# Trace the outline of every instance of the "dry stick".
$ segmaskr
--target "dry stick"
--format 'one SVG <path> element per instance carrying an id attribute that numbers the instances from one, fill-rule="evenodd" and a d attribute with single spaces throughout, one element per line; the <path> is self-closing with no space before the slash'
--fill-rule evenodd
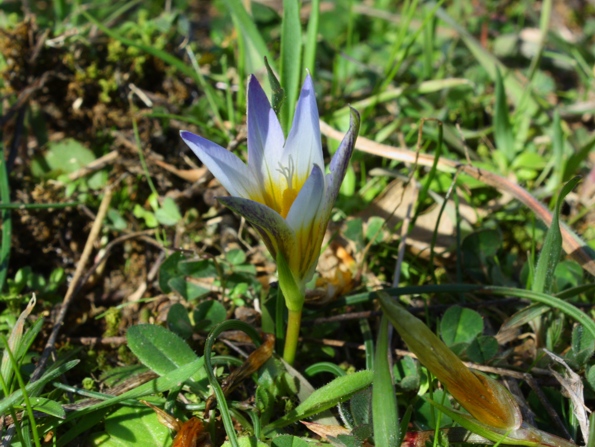
<path id="1" fill-rule="evenodd" d="M 437 167 L 446 172 L 458 169 L 464 173 L 496 189 L 509 193 L 529 208 L 549 227 L 552 221 L 552 214 L 545 205 L 535 198 L 526 190 L 517 184 L 497 174 L 451 160 L 441 158 L 438 162 Z M 434 156 L 427 154 L 416 155 L 415 152 L 405 148 L 399 148 L 378 143 L 360 136 L 357 140 L 355 146 L 359 151 L 407 163 L 415 163 L 431 167 L 434 161 Z M 562 223 L 560 230 L 562 235 L 564 251 L 590 273 L 595 276 L 595 252 L 577 235 L 568 227 Z M 343 138 L 343 134 L 322 121 L 320 121 L 321 134 L 339 141 Z"/>
<path id="2" fill-rule="evenodd" d="M 39 362 L 31 377 L 32 382 L 38 380 L 42 375 L 48 360 L 53 350 L 60 330 L 64 322 L 69 306 L 76 295 L 75 292 L 77 288 L 85 266 L 91 254 L 95 242 L 99 235 L 104 218 L 108 210 L 112 196 L 112 188 L 107 187 L 95 219 L 73 277 L 65 296 L 57 318 L 47 342 Z"/>
<path id="3" fill-rule="evenodd" d="M 566 438 L 571 440 L 573 439 L 558 414 L 552 406 L 545 394 L 534 378 L 531 374 L 526 373 L 524 376 L 524 379 L 534 392 L 540 402 L 544 407 L 552 420 L 562 432 Z"/>

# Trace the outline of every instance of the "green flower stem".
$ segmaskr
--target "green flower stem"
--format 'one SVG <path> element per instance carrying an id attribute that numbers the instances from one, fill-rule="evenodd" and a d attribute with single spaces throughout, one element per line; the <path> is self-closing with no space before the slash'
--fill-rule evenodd
<path id="1" fill-rule="evenodd" d="M 283 358 L 286 362 L 292 365 L 295 359 L 299 336 L 301 322 L 302 310 L 300 309 L 299 311 L 291 310 L 288 311 L 288 321 Z"/>

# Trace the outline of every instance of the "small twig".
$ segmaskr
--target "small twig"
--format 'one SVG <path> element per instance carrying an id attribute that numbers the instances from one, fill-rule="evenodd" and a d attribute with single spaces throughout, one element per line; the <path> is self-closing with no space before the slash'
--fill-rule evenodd
<path id="1" fill-rule="evenodd" d="M 117 245 L 128 240 L 135 238 L 140 238 L 144 240 L 147 235 L 154 233 L 154 230 L 143 230 L 145 231 L 136 232 L 124 235 L 117 238 L 107 244 L 103 250 L 103 254 L 100 258 L 96 260 L 92 266 L 87 272 L 80 282 L 76 290 L 75 291 L 75 295 L 79 291 L 82 286 L 87 283 L 92 274 L 103 264 L 109 255 L 112 249 Z"/>
<path id="2" fill-rule="evenodd" d="M 535 380 L 532 375 L 528 374 L 524 374 L 524 379 L 531 388 L 535 393 L 538 399 L 542 405 L 546 410 L 551 419 L 562 432 L 567 439 L 573 439 L 557 413 Z"/>
<path id="3" fill-rule="evenodd" d="M 102 169 L 102 168 L 116 160 L 118 156 L 118 151 L 115 150 L 95 160 L 84 167 L 75 171 L 68 175 L 68 179 L 72 181 L 85 176 L 98 170 Z"/>
<path id="4" fill-rule="evenodd" d="M 114 336 L 110 337 L 67 337 L 63 339 L 69 343 L 79 344 L 87 346 L 102 345 L 114 345 L 119 346 L 123 345 L 127 343 L 126 337 L 122 336 Z"/>
<path id="5" fill-rule="evenodd" d="M 50 356 L 54 349 L 58 334 L 64 322 L 69 307 L 75 296 L 79 286 L 79 282 L 82 276 L 84 268 L 91 254 L 94 244 L 100 233 L 104 219 L 107 213 L 112 197 L 112 188 L 107 187 L 95 219 L 73 277 L 70 283 L 54 326 L 45 346 L 39 362 L 31 377 L 31 382 L 38 380 L 42 375 Z"/>
<path id="6" fill-rule="evenodd" d="M 312 319 L 304 319 L 301 326 L 315 326 L 332 322 L 341 322 L 353 320 L 359 320 L 363 318 L 370 318 L 382 315 L 382 311 L 362 311 L 358 312 L 352 312 L 325 317 L 320 317 Z M 519 303 L 524 301 L 518 298 L 507 298 L 500 300 L 489 300 L 477 302 L 463 303 L 458 303 L 455 305 L 462 307 L 476 309 L 487 307 L 500 306 Z M 453 306 L 453 304 L 439 304 L 420 307 L 410 307 L 406 310 L 415 315 L 419 315 L 439 313 L 447 310 Z M 592 304 L 584 303 L 585 306 Z"/>

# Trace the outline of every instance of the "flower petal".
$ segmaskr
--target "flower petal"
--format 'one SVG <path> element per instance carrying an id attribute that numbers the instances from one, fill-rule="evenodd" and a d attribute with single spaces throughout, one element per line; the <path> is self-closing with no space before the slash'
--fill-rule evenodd
<path id="1" fill-rule="evenodd" d="M 247 115 L 248 137 L 248 162 L 258 179 L 260 184 L 264 186 L 265 182 L 272 182 L 277 184 L 281 175 L 279 171 L 279 165 L 283 155 L 284 135 L 277 117 L 265 93 L 254 75 L 250 77 L 248 83 L 248 111 Z M 271 186 L 270 190 L 274 190 Z"/>
<path id="2" fill-rule="evenodd" d="M 288 224 L 296 233 L 305 227 L 309 227 L 316 218 L 319 212 L 319 207 L 325 191 L 325 182 L 324 175 L 321 169 L 318 165 L 314 165 L 309 176 L 292 205 L 286 219 Z"/>
<path id="3" fill-rule="evenodd" d="M 293 204 L 287 216 L 287 222 L 294 231 L 296 236 L 296 251 L 289 261 L 293 271 L 298 275 L 302 287 L 310 280 L 315 269 L 327 223 L 326 213 L 321 208 L 325 192 L 325 178 L 322 170 L 318 165 L 314 165 L 311 174 L 303 186 Z"/>
<path id="4" fill-rule="evenodd" d="M 336 200 L 352 154 L 358 134 L 360 125 L 360 117 L 358 112 L 354 109 L 350 107 L 351 113 L 350 122 L 350 126 L 332 159 L 329 168 L 329 172 L 327 175 L 327 188 L 324 206 L 330 214 L 332 206 Z"/>
<path id="5" fill-rule="evenodd" d="M 291 130 L 287 139 L 284 150 L 284 164 L 285 166 L 291 156 L 295 164 L 296 172 L 299 179 L 305 179 L 310 175 L 313 165 L 317 165 L 322 168 L 324 168 L 320 131 L 318 110 L 317 108 L 314 87 L 310 75 L 308 74 L 303 85 L 297 104 Z"/>
<path id="6" fill-rule="evenodd" d="M 232 153 L 218 145 L 206 139 L 187 131 L 181 131 L 180 135 L 184 141 L 231 195 L 248 198 L 252 198 L 256 200 L 262 199 L 260 191 L 252 173 L 248 166 Z"/>
<path id="7" fill-rule="evenodd" d="M 258 231 L 274 259 L 278 258 L 276 253 L 280 250 L 284 253 L 286 257 L 292 252 L 295 244 L 295 234 L 280 214 L 263 204 L 247 199 L 239 197 L 218 197 L 219 202 L 233 211 L 242 216 Z"/>

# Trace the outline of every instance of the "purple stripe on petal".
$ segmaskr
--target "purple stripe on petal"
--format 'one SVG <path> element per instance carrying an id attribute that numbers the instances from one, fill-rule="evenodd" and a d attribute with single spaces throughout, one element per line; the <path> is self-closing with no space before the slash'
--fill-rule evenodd
<path id="1" fill-rule="evenodd" d="M 265 205 L 251 200 L 238 197 L 218 197 L 220 203 L 242 216 L 253 226 L 258 230 L 271 254 L 276 258 L 277 250 L 282 250 L 286 257 L 292 251 L 295 244 L 295 234 L 280 214 Z"/>
<path id="2" fill-rule="evenodd" d="M 184 141 L 196 155 L 231 195 L 243 197 L 251 197 L 255 199 L 261 199 L 261 194 L 250 169 L 236 156 L 232 153 L 218 145 L 204 138 L 187 131 L 181 131 L 180 135 Z"/>
<path id="3" fill-rule="evenodd" d="M 248 112 L 247 116 L 248 134 L 248 162 L 257 176 L 261 186 L 270 181 L 277 183 L 280 175 L 278 171 L 279 163 L 282 158 L 284 139 L 284 135 L 277 117 L 265 93 L 254 75 L 250 77 L 248 83 Z"/>
<path id="4" fill-rule="evenodd" d="M 283 161 L 286 162 L 290 156 L 295 164 L 297 174 L 299 178 L 305 178 L 309 176 L 313 165 L 317 165 L 324 169 L 324 163 L 322 151 L 318 111 L 316 103 L 315 92 L 311 77 L 308 73 L 303 84 L 296 108 L 295 114 L 290 132 L 285 145 Z"/>
<path id="5" fill-rule="evenodd" d="M 327 175 L 327 190 L 326 201 L 329 213 L 337 197 L 342 182 L 349 164 L 350 159 L 354 149 L 356 139 L 358 135 L 360 124 L 360 117 L 358 112 L 354 109 L 350 108 L 351 113 L 349 130 L 345 135 L 331 161 L 329 168 L 330 172 Z"/>

